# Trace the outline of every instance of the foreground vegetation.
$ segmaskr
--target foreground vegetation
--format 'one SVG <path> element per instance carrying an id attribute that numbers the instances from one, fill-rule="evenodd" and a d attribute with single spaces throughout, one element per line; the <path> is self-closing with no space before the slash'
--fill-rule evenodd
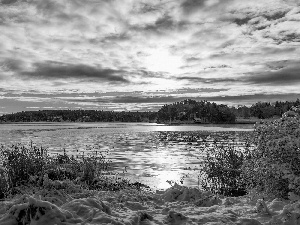
<path id="1" fill-rule="evenodd" d="M 242 195 L 250 191 L 274 198 L 300 198 L 300 121 L 299 108 L 293 107 L 292 110 L 286 113 L 279 119 L 272 121 L 256 124 L 253 136 L 252 142 L 255 146 L 250 152 L 249 148 L 242 152 L 230 147 L 218 148 L 208 152 L 201 170 L 202 187 L 221 194 L 237 196 Z"/>
<path id="2" fill-rule="evenodd" d="M 9 147 L 1 146 L 0 149 L 0 162 L 3 164 L 0 167 L 0 199 L 15 195 L 20 193 L 24 190 L 30 188 L 39 188 L 43 189 L 52 188 L 58 189 L 63 188 L 74 188 L 88 190 L 119 190 L 129 187 L 140 188 L 141 184 L 137 183 L 131 183 L 126 179 L 113 176 L 108 176 L 106 172 L 108 171 L 110 163 L 105 156 L 100 153 L 95 152 L 87 156 L 82 155 L 81 157 L 77 158 L 73 156 L 69 156 L 65 153 L 60 155 L 50 156 L 45 148 L 34 146 L 32 143 L 28 145 L 14 145 Z"/>

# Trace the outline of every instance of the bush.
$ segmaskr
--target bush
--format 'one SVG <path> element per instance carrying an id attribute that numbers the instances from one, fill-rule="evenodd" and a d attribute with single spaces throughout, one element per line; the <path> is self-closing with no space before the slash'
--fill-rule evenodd
<path id="1" fill-rule="evenodd" d="M 209 190 L 213 192 L 218 194 L 222 194 L 228 196 L 238 196 L 245 195 L 246 191 L 241 174 L 241 168 L 243 164 L 245 158 L 248 154 L 248 151 L 241 152 L 241 151 L 236 149 L 232 146 L 227 146 L 224 145 L 216 147 L 212 150 L 208 151 L 200 172 L 200 178 L 201 185 L 205 190 Z"/>
<path id="2" fill-rule="evenodd" d="M 77 157 L 67 155 L 65 151 L 61 154 L 50 156 L 45 148 L 41 147 L 36 147 L 31 143 L 28 145 L 13 145 L 9 147 L 4 146 L 0 146 L 0 161 L 2 164 L 2 168 L 0 164 L 0 199 L 12 194 L 19 192 L 25 187 L 44 187 L 45 182 L 45 178 L 47 178 L 48 183 L 53 181 L 66 181 L 80 185 L 83 189 L 102 190 L 119 190 L 128 187 L 136 187 L 127 180 L 123 178 L 106 177 L 104 173 L 109 169 L 110 161 L 105 156 L 96 151 L 90 154 Z"/>
<path id="3" fill-rule="evenodd" d="M 64 149 L 64 153 L 51 157 L 51 163 L 47 165 L 47 172 L 49 179 L 54 180 L 66 180 L 64 179 L 74 180 L 79 177 L 81 181 L 88 183 L 86 184 L 91 184 L 94 179 L 102 175 L 103 171 L 107 171 L 111 162 L 105 158 L 107 157 L 96 151 L 86 156 L 84 154 L 76 158 L 73 156 L 68 156 Z"/>
<path id="4" fill-rule="evenodd" d="M 39 148 L 31 144 L 30 146 L 12 145 L 9 149 L 1 145 L 0 152 L 4 169 L 7 174 L 7 181 L 10 188 L 16 187 L 22 184 L 26 184 L 29 180 L 30 176 L 36 176 L 34 175 L 40 176 L 45 173 L 46 166 L 49 160 L 46 148 L 41 147 Z"/>
<path id="5" fill-rule="evenodd" d="M 2 162 L 2 167 L 0 167 L 0 198 L 2 198 L 11 192 L 17 187 L 30 184 L 37 186 L 41 186 L 43 182 L 43 178 L 46 173 L 50 180 L 66 180 L 66 179 L 75 181 L 77 178 L 88 186 L 92 183 L 95 178 L 101 176 L 103 170 L 107 170 L 110 162 L 101 154 L 91 154 L 87 156 L 83 156 L 78 159 L 68 156 L 65 151 L 62 155 L 50 156 L 45 148 L 35 146 L 31 143 L 28 145 L 23 145 L 19 144 L 8 147 L 4 146 L 0 146 L 0 162 Z"/>
<path id="6" fill-rule="evenodd" d="M 5 193 L 7 193 L 9 189 L 8 180 L 7 173 L 4 168 L 0 167 L 0 199 L 3 199 L 5 197 Z"/>
<path id="7" fill-rule="evenodd" d="M 269 122 L 256 124 L 254 134 L 254 143 L 256 147 L 251 153 L 250 157 L 245 161 L 241 171 L 248 188 L 261 192 L 271 197 L 275 197 L 288 198 L 289 191 L 300 196 L 300 117 L 295 113 L 289 112 L 284 114 L 282 118 Z"/>

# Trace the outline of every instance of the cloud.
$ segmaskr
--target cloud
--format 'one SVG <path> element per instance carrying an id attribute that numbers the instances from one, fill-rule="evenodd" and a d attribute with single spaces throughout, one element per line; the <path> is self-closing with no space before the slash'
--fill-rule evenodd
<path id="1" fill-rule="evenodd" d="M 192 82 L 197 82 L 209 84 L 218 83 L 236 82 L 240 82 L 240 80 L 236 78 L 206 78 L 191 76 L 186 76 L 184 77 L 178 77 L 175 79 L 180 80 L 186 80 Z"/>
<path id="2" fill-rule="evenodd" d="M 268 63 L 268 67 L 272 69 L 272 71 L 267 71 L 259 72 L 251 74 L 245 78 L 245 81 L 258 85 L 265 85 L 278 86 L 295 84 L 299 83 L 300 85 L 300 61 L 293 62 L 287 61 L 279 61 L 275 62 Z"/>
<path id="3" fill-rule="evenodd" d="M 277 44 L 293 42 L 300 42 L 300 29 L 297 24 L 300 19 L 300 6 L 294 6 L 278 1 L 271 2 L 270 0 L 269 4 L 261 4 L 261 5 L 253 3 L 252 5 L 246 4 L 238 7 L 234 7 L 230 11 L 228 15 L 223 18 L 223 19 L 234 23 L 243 29 L 243 33 L 258 39 L 269 39 L 273 40 Z"/>
<path id="4" fill-rule="evenodd" d="M 229 102 L 234 103 L 241 102 L 239 103 L 245 102 L 249 104 L 253 104 L 259 101 L 267 101 L 272 102 L 277 101 L 294 101 L 298 98 L 300 98 L 300 94 L 290 93 L 279 94 L 273 93 L 275 94 L 271 94 L 257 93 L 259 94 L 239 95 L 234 95 L 228 96 L 230 95 L 218 96 L 186 96 L 182 97 L 174 96 L 168 95 L 170 96 L 155 96 L 151 97 L 143 96 L 118 96 L 111 98 L 80 98 L 64 99 L 65 101 L 75 103 L 73 102 L 81 103 L 85 102 L 86 103 L 113 104 L 111 105 L 118 104 L 142 104 L 146 103 L 151 104 L 161 104 L 161 106 L 166 103 L 169 104 L 182 101 L 186 99 L 192 99 L 198 101 L 202 101 L 207 100 L 205 101 L 224 103 L 224 102 L 229 103 Z"/>
<path id="5" fill-rule="evenodd" d="M 167 90 L 159 90 L 152 92 L 144 92 L 145 95 L 154 94 L 159 95 L 157 94 L 173 95 L 178 94 L 176 95 L 185 94 L 189 94 L 206 93 L 216 93 L 224 91 L 228 91 L 230 89 L 224 88 L 181 88 L 181 89 L 165 91 Z"/>
<path id="6" fill-rule="evenodd" d="M 116 83 L 129 83 L 129 80 L 125 79 L 122 74 L 126 71 L 119 70 L 99 68 L 99 67 L 81 64 L 70 64 L 54 62 L 44 62 L 42 63 L 34 63 L 33 67 L 34 67 L 32 71 L 23 71 L 20 75 L 32 78 L 49 79 L 66 79 L 70 78 L 85 79 L 89 79 L 93 80 L 98 79 L 104 81 Z"/>
<path id="7" fill-rule="evenodd" d="M 183 0 L 181 4 L 180 5 L 181 10 L 182 10 L 184 15 L 188 15 L 188 16 L 200 10 L 205 13 L 206 12 L 208 11 L 215 16 L 217 13 L 218 15 L 220 11 L 224 11 L 227 5 L 230 5 L 228 4 L 234 0 Z"/>
<path id="8" fill-rule="evenodd" d="M 277 28 L 269 31 L 264 34 L 264 38 L 268 38 L 272 39 L 278 44 L 287 43 L 300 42 L 300 28 L 299 28 L 296 26 L 300 23 L 298 22 L 292 21 L 294 22 L 286 22 L 280 25 L 280 27 L 278 24 Z M 290 29 L 286 27 L 291 27 L 291 29 Z"/>
<path id="9" fill-rule="evenodd" d="M 163 104 L 164 103 L 168 103 L 176 101 L 180 101 L 186 99 L 185 97 L 164 96 L 163 96 L 155 96 L 151 97 L 145 96 L 118 96 L 111 98 L 91 98 L 65 99 L 65 101 L 74 102 L 78 102 L 97 103 L 112 103 L 116 104 L 127 103 L 159 103 Z"/>
<path id="10" fill-rule="evenodd" d="M 0 61 L 0 66 L 2 69 L 3 70 L 7 72 L 13 72 L 22 70 L 23 66 L 23 61 L 18 59 L 8 58 L 5 59 L 1 61 L 3 62 Z"/>
<path id="11" fill-rule="evenodd" d="M 254 3 L 250 5 L 249 4 L 243 5 L 242 4 L 238 7 L 231 9 L 229 13 L 231 20 L 239 26 L 246 25 L 250 25 L 254 26 L 262 22 L 278 20 L 284 18 L 291 9 L 292 8 L 288 6 L 283 4 L 284 5 L 273 4 L 259 5 L 255 3 Z"/>
<path id="12" fill-rule="evenodd" d="M 281 48 L 275 47 L 264 47 L 262 48 L 261 49 L 264 54 L 272 55 L 285 54 L 286 54 L 290 53 L 295 52 L 297 48 L 295 47 L 285 47 Z"/>
<path id="13" fill-rule="evenodd" d="M 13 4 L 19 1 L 17 0 L 1 0 L 0 3 L 6 5 L 7 5 Z"/>
<path id="14" fill-rule="evenodd" d="M 225 96 L 221 96 L 209 97 L 205 99 L 209 101 L 226 102 L 232 102 L 236 103 L 240 102 L 240 103 L 244 102 L 245 103 L 247 102 L 251 104 L 255 103 L 259 101 L 267 102 L 284 101 L 294 101 L 298 98 L 300 98 L 300 94 L 292 93 L 285 93 L 281 94 L 280 92 L 279 94 L 273 93 L 275 94 L 269 93 L 271 94 L 263 93 L 258 93 L 260 94 L 239 95 Z"/>
<path id="15" fill-rule="evenodd" d="M 201 58 L 192 56 L 185 59 L 187 62 L 198 62 L 202 59 Z"/>
<path id="16" fill-rule="evenodd" d="M 135 11 L 138 14 L 152 13 L 158 11 L 162 10 L 162 8 L 161 4 L 153 4 L 147 3 L 141 2 L 143 3 L 140 3 Z"/>
<path id="17" fill-rule="evenodd" d="M 21 91 L 23 90 L 13 90 L 2 88 L 0 88 L 0 95 L 7 98 L 18 98 L 22 97 L 33 98 L 41 98 L 64 99 L 68 99 L 72 98 L 77 99 L 104 99 L 105 102 L 108 99 L 113 99 L 121 96 L 139 97 L 143 96 L 143 98 L 150 96 L 157 96 L 161 97 L 165 95 L 166 96 L 180 96 L 184 97 L 186 95 L 192 96 L 193 94 L 208 93 L 217 93 L 222 92 L 230 90 L 226 88 L 184 88 L 171 90 L 141 91 L 117 91 L 95 92 L 83 92 L 73 91 L 57 90 L 52 92 L 48 92 L 31 90 Z"/>
<path id="18" fill-rule="evenodd" d="M 135 25 L 131 25 L 129 29 L 135 32 L 139 32 L 142 36 L 144 32 L 145 33 L 154 34 L 159 36 L 166 35 L 171 35 L 170 31 L 174 31 L 175 32 L 179 31 L 183 32 L 188 28 L 189 24 L 188 22 L 181 20 L 176 19 L 174 18 L 170 15 L 166 13 L 166 14 L 163 15 L 159 17 L 154 21 L 149 23 L 142 23 Z"/>
<path id="19" fill-rule="evenodd" d="M 220 65 L 210 66 L 203 69 L 219 69 L 232 68 L 231 66 L 223 64 Z"/>
<path id="20" fill-rule="evenodd" d="M 181 5 L 182 9 L 185 13 L 190 13 L 197 9 L 197 8 L 201 8 L 204 7 L 207 0 L 184 0 Z"/>

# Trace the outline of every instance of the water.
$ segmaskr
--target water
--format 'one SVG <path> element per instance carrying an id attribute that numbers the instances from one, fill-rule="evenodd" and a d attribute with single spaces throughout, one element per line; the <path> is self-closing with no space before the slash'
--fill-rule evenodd
<path id="1" fill-rule="evenodd" d="M 134 181 L 138 181 L 146 184 L 153 188 L 162 189 L 168 188 L 170 185 L 168 181 L 177 182 L 182 181 L 184 185 L 190 186 L 194 186 L 198 185 L 198 169 L 206 150 L 213 147 L 218 143 L 233 144 L 238 148 L 243 148 L 244 144 L 244 138 L 252 129 L 253 125 L 197 125 L 169 126 L 147 123 L 18 123 L 14 124 L 0 124 L 0 143 L 7 145 L 19 143 L 25 144 L 31 141 L 39 146 L 47 147 L 51 154 L 62 153 L 64 149 L 70 155 L 78 156 L 84 153 L 88 154 L 94 151 L 97 151 L 102 153 L 112 160 L 112 170 L 118 172 L 118 176 L 125 176 Z"/>

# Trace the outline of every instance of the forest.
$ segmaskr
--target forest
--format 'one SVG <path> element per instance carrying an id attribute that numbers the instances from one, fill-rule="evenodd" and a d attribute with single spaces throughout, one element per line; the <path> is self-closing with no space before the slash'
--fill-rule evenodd
<path id="1" fill-rule="evenodd" d="M 242 105 L 235 107 L 222 104 L 217 104 L 213 102 L 203 101 L 198 101 L 190 99 L 187 99 L 183 101 L 163 105 L 157 112 L 153 111 L 144 112 L 136 111 L 113 111 L 91 110 L 51 110 L 25 111 L 8 114 L 0 116 L 0 122 L 146 122 L 169 123 L 235 123 L 238 118 L 248 119 L 251 118 L 264 119 L 280 117 L 284 113 L 294 106 L 300 106 L 300 100 L 292 101 L 277 101 L 272 103 L 268 102 L 257 102 L 249 107 Z"/>

